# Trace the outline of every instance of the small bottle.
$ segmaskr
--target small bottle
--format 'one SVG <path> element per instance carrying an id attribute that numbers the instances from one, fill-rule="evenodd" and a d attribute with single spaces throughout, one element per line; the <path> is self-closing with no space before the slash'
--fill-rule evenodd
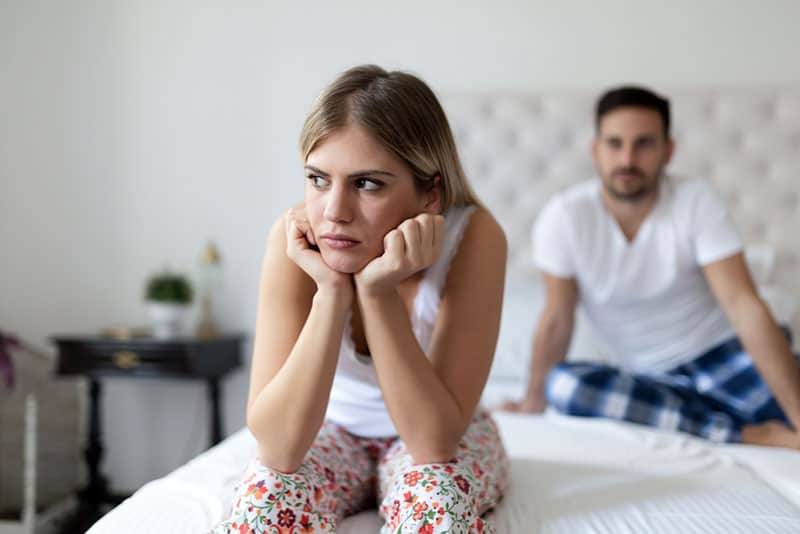
<path id="1" fill-rule="evenodd" d="M 221 331 L 214 317 L 214 292 L 221 282 L 221 255 L 213 242 L 209 241 L 201 256 L 199 297 L 200 309 L 195 334 L 198 338 L 205 339 L 216 337 L 220 335 Z"/>

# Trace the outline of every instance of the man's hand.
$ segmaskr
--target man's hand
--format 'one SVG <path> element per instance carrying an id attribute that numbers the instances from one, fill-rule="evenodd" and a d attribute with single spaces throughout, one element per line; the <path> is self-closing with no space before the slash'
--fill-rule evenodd
<path id="1" fill-rule="evenodd" d="M 388 232 L 384 238 L 384 253 L 370 262 L 359 272 L 355 274 L 356 287 L 370 293 L 377 293 L 396 288 L 398 284 L 418 272 L 431 266 L 438 258 L 441 252 L 444 229 L 444 219 L 441 215 L 422 214 L 404 221 L 395 229 Z"/>
<path id="2" fill-rule="evenodd" d="M 742 430 L 741 437 L 742 443 L 766 446 L 770 446 L 781 447 L 800 450 L 800 432 L 780 421 L 772 420 L 763 423 L 751 425 L 745 425 Z"/>
<path id="3" fill-rule="evenodd" d="M 536 397 L 532 398 L 526 398 L 521 401 L 506 401 L 497 408 L 498 411 L 505 411 L 515 413 L 528 413 L 535 414 L 544 412 L 546 405 L 546 400 L 542 397 Z"/>
<path id="4" fill-rule="evenodd" d="M 317 285 L 318 289 L 332 289 L 345 292 L 352 296 L 352 275 L 335 271 L 325 263 L 317 247 L 317 243 L 306 214 L 305 207 L 301 205 L 288 210 L 285 215 L 285 223 L 287 238 L 287 256 L 293 261 L 314 280 Z"/>

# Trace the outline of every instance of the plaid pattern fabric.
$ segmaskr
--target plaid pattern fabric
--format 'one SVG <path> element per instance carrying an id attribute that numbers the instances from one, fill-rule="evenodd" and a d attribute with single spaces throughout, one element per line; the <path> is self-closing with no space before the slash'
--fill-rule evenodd
<path id="1" fill-rule="evenodd" d="M 631 374 L 610 366 L 591 363 L 566 363 L 556 366 L 548 376 L 546 393 L 548 404 L 559 411 L 570 415 L 592 417 L 608 417 L 665 429 L 682 431 L 717 442 L 739 442 L 742 426 L 772 420 L 788 421 L 767 386 L 758 373 L 750 357 L 743 349 L 738 339 L 734 338 L 714 348 L 688 363 L 661 374 Z"/>

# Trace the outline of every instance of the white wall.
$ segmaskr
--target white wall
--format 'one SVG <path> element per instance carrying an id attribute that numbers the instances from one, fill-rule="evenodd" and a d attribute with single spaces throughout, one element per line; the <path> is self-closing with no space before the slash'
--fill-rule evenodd
<path id="1" fill-rule="evenodd" d="M 265 234 L 278 213 L 300 197 L 303 185 L 295 146 L 303 116 L 317 93 L 340 69 L 367 61 L 416 71 L 439 92 L 518 91 L 546 88 L 600 88 L 627 80 L 663 86 L 800 84 L 796 54 L 800 47 L 800 2 L 787 1 L 594 1 L 402 2 L 326 2 L 54 1 L 4 0 L 0 7 L 0 326 L 44 345 L 48 335 L 58 332 L 91 332 L 111 323 L 144 324 L 141 290 L 147 274 L 166 264 L 192 272 L 205 241 L 213 237 L 225 257 L 223 313 L 227 327 L 252 332 L 257 294 L 257 275 Z M 104 407 L 107 453 L 104 466 L 115 488 L 131 489 L 174 468 L 201 450 L 207 440 L 205 392 L 200 384 L 108 380 Z M 244 369 L 225 383 L 226 433 L 243 426 L 247 378 Z"/>

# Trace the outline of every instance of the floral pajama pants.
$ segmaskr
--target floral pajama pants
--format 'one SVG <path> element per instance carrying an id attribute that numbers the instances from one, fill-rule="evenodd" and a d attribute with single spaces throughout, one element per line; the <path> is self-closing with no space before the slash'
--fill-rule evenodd
<path id="1" fill-rule="evenodd" d="M 462 534 L 495 531 L 480 515 L 493 508 L 501 497 L 507 481 L 508 461 L 495 424 L 486 412 L 478 412 L 460 442 L 455 459 L 448 463 L 414 464 L 403 442 L 396 438 L 364 438 L 352 435 L 334 424 L 325 422 L 300 468 L 295 473 L 285 474 L 264 466 L 257 458 L 248 466 L 236 491 L 230 517 L 214 529 L 210 534 L 235 534 L 326 533 L 335 532 L 337 522 L 344 517 L 372 507 L 378 502 L 378 510 L 384 522 L 381 533 L 443 533 Z"/>

